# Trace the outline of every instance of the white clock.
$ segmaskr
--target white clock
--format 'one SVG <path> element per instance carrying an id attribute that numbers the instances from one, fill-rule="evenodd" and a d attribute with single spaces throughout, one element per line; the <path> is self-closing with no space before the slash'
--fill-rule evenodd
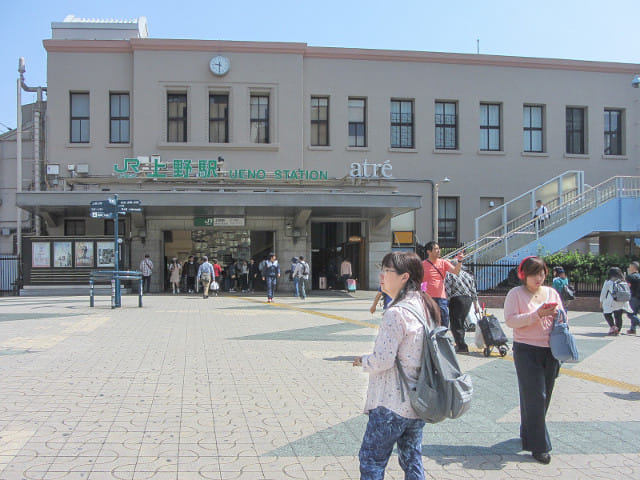
<path id="1" fill-rule="evenodd" d="M 230 67 L 230 59 L 224 56 L 218 55 L 211 59 L 209 63 L 209 67 L 212 73 L 220 76 L 225 75 L 229 71 Z"/>

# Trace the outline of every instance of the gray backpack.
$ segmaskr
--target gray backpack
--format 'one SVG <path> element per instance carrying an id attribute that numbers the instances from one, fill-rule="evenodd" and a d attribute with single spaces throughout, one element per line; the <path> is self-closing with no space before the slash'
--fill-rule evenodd
<path id="1" fill-rule="evenodd" d="M 612 298 L 616 301 L 625 302 L 631 300 L 631 291 L 629 285 L 626 281 L 622 280 L 618 280 L 613 282 L 612 293 L 611 291 Z"/>
<path id="2" fill-rule="evenodd" d="M 396 305 L 407 310 L 419 319 L 425 329 L 424 343 L 418 380 L 415 389 L 409 389 L 408 380 L 396 356 L 396 365 L 399 372 L 400 379 L 401 399 L 405 401 L 404 387 L 407 388 L 411 405 L 419 417 L 427 423 L 437 423 L 447 418 L 455 419 L 461 416 L 470 408 L 473 391 L 472 381 L 470 376 L 461 372 L 451 338 L 446 335 L 448 328 L 440 326 L 430 331 L 423 311 L 417 311 L 415 307 L 407 302 L 401 302 Z"/>

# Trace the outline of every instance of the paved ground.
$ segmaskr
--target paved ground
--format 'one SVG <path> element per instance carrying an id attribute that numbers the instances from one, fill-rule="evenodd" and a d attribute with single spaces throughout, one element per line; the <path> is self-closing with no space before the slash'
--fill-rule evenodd
<path id="1" fill-rule="evenodd" d="M 359 292 L 353 296 L 311 296 L 305 303 L 290 297 L 276 297 L 276 304 L 266 305 L 264 297 L 229 296 L 206 299 L 184 296 L 145 296 L 143 309 L 137 308 L 137 297 L 124 297 L 122 309 L 110 310 L 108 297 L 100 297 L 92 310 L 86 297 L 0 298 L 0 479 L 305 479 L 359 479 L 357 454 L 367 418 L 361 412 L 368 376 L 350 365 L 353 356 L 370 351 L 381 316 L 368 314 L 374 292 Z M 461 419 L 425 426 L 423 451 L 428 479 L 536 479 L 540 478 L 591 479 L 640 478 L 640 336 L 605 337 L 607 329 L 601 314 L 571 312 L 570 317 L 584 360 L 565 369 L 557 383 L 548 417 L 554 447 L 552 464 L 543 467 L 518 447 L 519 412 L 515 371 L 510 356 L 485 358 L 478 352 L 460 358 L 463 367 L 473 375 L 475 389 L 473 409 Z M 404 478 L 395 457 L 391 458 L 386 479 Z"/>

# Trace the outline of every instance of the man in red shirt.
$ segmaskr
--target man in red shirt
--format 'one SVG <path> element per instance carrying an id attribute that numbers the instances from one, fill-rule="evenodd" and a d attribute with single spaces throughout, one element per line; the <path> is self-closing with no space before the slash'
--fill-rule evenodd
<path id="1" fill-rule="evenodd" d="M 445 281 L 446 273 L 450 272 L 457 275 L 460 272 L 464 256 L 461 252 L 456 258 L 458 261 L 456 265 L 445 259 L 440 258 L 440 246 L 435 242 L 431 240 L 425 247 L 428 257 L 423 262 L 424 273 L 423 282 L 426 283 L 426 292 L 439 304 L 441 315 L 441 325 L 449 328 L 449 320 L 448 301 L 445 289 Z"/>

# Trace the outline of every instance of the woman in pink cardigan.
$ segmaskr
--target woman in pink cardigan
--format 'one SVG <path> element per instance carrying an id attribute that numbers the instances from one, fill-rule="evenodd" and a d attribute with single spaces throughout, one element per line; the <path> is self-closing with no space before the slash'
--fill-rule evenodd
<path id="1" fill-rule="evenodd" d="M 543 284 L 549 271 L 543 260 L 537 257 L 527 257 L 521 263 L 518 269 L 518 275 L 524 285 L 511 289 L 505 298 L 504 311 L 506 324 L 513 329 L 513 353 L 519 388 L 521 419 L 520 435 L 523 450 L 531 451 L 535 460 L 547 465 L 551 460 L 550 452 L 552 448 L 545 420 L 556 378 L 559 372 L 559 363 L 552 355 L 549 343 L 549 337 L 558 308 L 562 308 L 562 303 L 557 291 Z"/>

